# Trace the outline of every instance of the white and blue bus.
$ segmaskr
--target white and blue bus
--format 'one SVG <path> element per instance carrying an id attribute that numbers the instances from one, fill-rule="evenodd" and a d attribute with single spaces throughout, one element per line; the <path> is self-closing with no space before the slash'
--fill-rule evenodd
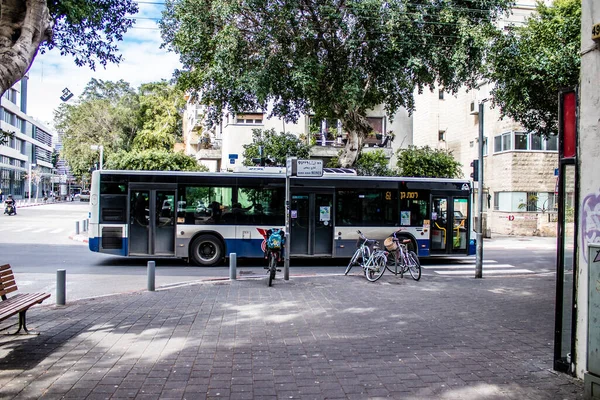
<path id="1" fill-rule="evenodd" d="M 254 172 L 219 173 L 136 171 L 93 171 L 90 204 L 89 247 L 91 251 L 127 257 L 156 258 L 182 258 L 199 265 L 217 265 L 231 252 L 246 258 L 263 258 L 264 232 L 272 227 L 285 228 L 285 170 L 274 168 L 275 172 L 256 172 L 261 168 L 253 168 Z M 290 192 L 291 258 L 349 258 L 355 250 L 359 229 L 368 237 L 382 241 L 396 230 L 400 235 L 411 240 L 410 246 L 422 257 L 441 256 L 467 256 L 475 253 L 475 243 L 470 237 L 472 188 L 469 180 L 396 177 L 365 177 L 348 175 L 346 170 L 337 170 L 320 177 L 290 177 Z"/>

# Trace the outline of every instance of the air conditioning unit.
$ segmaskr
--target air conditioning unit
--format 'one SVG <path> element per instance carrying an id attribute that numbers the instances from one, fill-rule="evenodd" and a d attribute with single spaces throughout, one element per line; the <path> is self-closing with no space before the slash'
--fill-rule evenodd
<path id="1" fill-rule="evenodd" d="M 479 113 L 479 105 L 477 101 L 475 100 L 474 100 L 470 102 L 470 115 L 478 115 Z"/>

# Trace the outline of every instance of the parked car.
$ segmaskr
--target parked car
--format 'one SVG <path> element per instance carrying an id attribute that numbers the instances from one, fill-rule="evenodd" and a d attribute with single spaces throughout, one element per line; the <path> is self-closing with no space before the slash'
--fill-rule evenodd
<path id="1" fill-rule="evenodd" d="M 83 190 L 79 195 L 79 200 L 82 201 L 89 201 L 90 199 L 90 192 L 87 190 Z"/>

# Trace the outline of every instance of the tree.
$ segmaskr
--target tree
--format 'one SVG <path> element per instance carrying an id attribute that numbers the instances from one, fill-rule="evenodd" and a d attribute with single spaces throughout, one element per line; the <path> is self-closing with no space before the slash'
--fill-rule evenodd
<path id="1" fill-rule="evenodd" d="M 357 175 L 362 176 L 394 176 L 396 172 L 388 167 L 389 163 L 382 149 L 370 152 L 362 152 L 354 165 Z M 336 168 L 340 168 L 339 157 L 333 157 L 326 166 Z"/>
<path id="2" fill-rule="evenodd" d="M 25 177 L 29 180 L 30 180 L 33 185 L 35 185 L 36 190 L 35 199 L 39 198 L 39 187 L 42 182 L 43 178 L 42 168 L 36 166 L 35 168 L 31 169 L 31 174 L 25 174 Z M 32 197 L 30 192 L 29 196 Z"/>
<path id="3" fill-rule="evenodd" d="M 97 62 L 105 66 L 108 62 L 117 63 L 121 60 L 116 43 L 131 26 L 135 21 L 128 16 L 135 14 L 138 10 L 137 2 L 133 0 L 109 0 L 99 1 L 75 0 L 2 0 L 0 16 L 0 95 L 22 78 L 28 70 L 39 50 L 43 52 L 56 48 L 64 55 L 72 55 L 76 64 L 80 66 L 87 65 L 94 70 Z"/>
<path id="4" fill-rule="evenodd" d="M 62 156 L 68 162 L 71 172 L 78 177 L 88 173 L 91 166 L 99 153 L 90 149 L 90 145 L 103 145 L 106 157 L 120 149 L 130 149 L 134 138 L 139 128 L 138 112 L 139 106 L 139 99 L 136 93 L 126 82 L 122 81 L 116 83 L 92 79 L 87 85 L 79 99 L 73 104 L 61 104 L 55 115 L 55 125 L 57 130 L 63 134 L 62 139 L 63 143 Z"/>
<path id="5" fill-rule="evenodd" d="M 372 130 L 365 116 L 368 110 L 383 104 L 388 115 L 392 115 L 402 106 L 412 111 L 414 104 L 413 93 L 438 84 L 452 92 L 466 84 L 474 84 L 488 42 L 486 34 L 492 30 L 492 21 L 510 5 L 510 0 L 435 2 L 424 0 L 399 0 L 390 2 L 378 0 L 243 0 L 236 2 L 214 2 L 203 0 L 168 0 L 160 23 L 164 44 L 180 55 L 185 70 L 178 72 L 178 83 L 209 109 L 208 117 L 211 122 L 219 121 L 224 109 L 234 113 L 255 110 L 266 111 L 287 121 L 296 121 L 301 114 L 312 115 L 318 120 L 327 118 L 340 119 L 349 139 L 339 160 L 342 166 L 351 166 L 359 156 L 365 136 Z"/>
<path id="6" fill-rule="evenodd" d="M 581 0 L 556 0 L 550 7 L 539 1 L 536 10 L 523 26 L 512 27 L 508 32 L 498 32 L 493 42 L 489 56 L 489 78 L 497 85 L 492 90 L 493 104 L 499 106 L 502 116 L 507 116 L 520 123 L 527 131 L 547 137 L 558 133 L 558 92 L 561 88 L 577 85 L 579 80 L 580 60 Z"/>
<path id="7" fill-rule="evenodd" d="M 388 166 L 389 162 L 382 150 L 378 150 L 371 152 L 362 152 L 354 166 L 357 172 L 357 175 L 366 176 L 393 176 L 394 172 Z"/>
<path id="8" fill-rule="evenodd" d="M 106 169 L 133 170 L 147 170 L 170 171 L 208 171 L 208 168 L 198 163 L 194 157 L 188 156 L 180 152 L 174 152 L 161 149 L 146 149 L 141 151 L 135 150 L 129 152 L 123 151 L 119 151 L 111 155 L 106 162 Z"/>
<path id="9" fill-rule="evenodd" d="M 451 152 L 439 149 L 433 149 L 427 146 L 421 148 L 414 146 L 410 146 L 405 149 L 399 149 L 397 152 L 397 164 L 399 176 L 416 177 L 456 178 L 460 178 L 462 175 L 461 169 L 462 165 L 455 160 Z"/>
<path id="10" fill-rule="evenodd" d="M 123 153 L 134 152 L 131 157 L 125 159 L 137 166 L 145 164 L 138 158 L 144 155 L 150 157 L 147 164 L 155 166 L 163 164 L 169 166 L 173 160 L 168 161 L 148 150 L 163 150 L 172 153 L 174 144 L 181 131 L 181 115 L 179 111 L 184 101 L 183 93 L 163 81 L 141 85 L 137 92 L 125 81 L 114 82 L 91 79 L 79 99 L 74 104 L 62 104 L 55 114 L 55 126 L 63 135 L 63 145 L 62 156 L 67 161 L 72 172 L 76 176 L 81 177 L 87 174 L 99 155 L 97 151 L 91 150 L 89 145 L 103 145 L 106 161 L 115 153 L 124 158 Z M 120 167 L 127 164 L 117 163 Z M 157 156 L 161 161 L 155 161 Z M 178 163 L 182 160 L 175 158 Z"/>
<path id="11" fill-rule="evenodd" d="M 259 146 L 263 148 L 263 157 L 273 159 L 276 165 L 281 166 L 285 166 L 287 157 L 297 157 L 301 159 L 309 158 L 310 147 L 304 143 L 296 136 L 290 133 L 276 133 L 275 129 L 265 130 L 257 129 L 253 129 L 253 141 L 251 144 L 243 145 L 244 150 L 243 155 L 243 165 L 250 166 L 255 164 L 252 159 L 260 158 Z"/>
<path id="12" fill-rule="evenodd" d="M 162 148 L 168 150 L 172 149 L 177 139 L 181 139 L 182 127 L 182 119 L 179 111 L 185 106 L 184 93 L 170 86 L 165 80 L 160 82 L 150 83 L 141 85 L 139 90 L 140 94 L 139 109 L 141 124 L 141 128 L 134 140 L 133 147 L 138 150 Z"/>

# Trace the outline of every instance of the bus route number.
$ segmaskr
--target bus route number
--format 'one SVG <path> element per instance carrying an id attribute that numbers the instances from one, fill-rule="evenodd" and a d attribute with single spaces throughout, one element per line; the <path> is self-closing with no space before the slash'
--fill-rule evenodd
<path id="1" fill-rule="evenodd" d="M 400 192 L 400 199 L 418 199 L 418 192 Z"/>

